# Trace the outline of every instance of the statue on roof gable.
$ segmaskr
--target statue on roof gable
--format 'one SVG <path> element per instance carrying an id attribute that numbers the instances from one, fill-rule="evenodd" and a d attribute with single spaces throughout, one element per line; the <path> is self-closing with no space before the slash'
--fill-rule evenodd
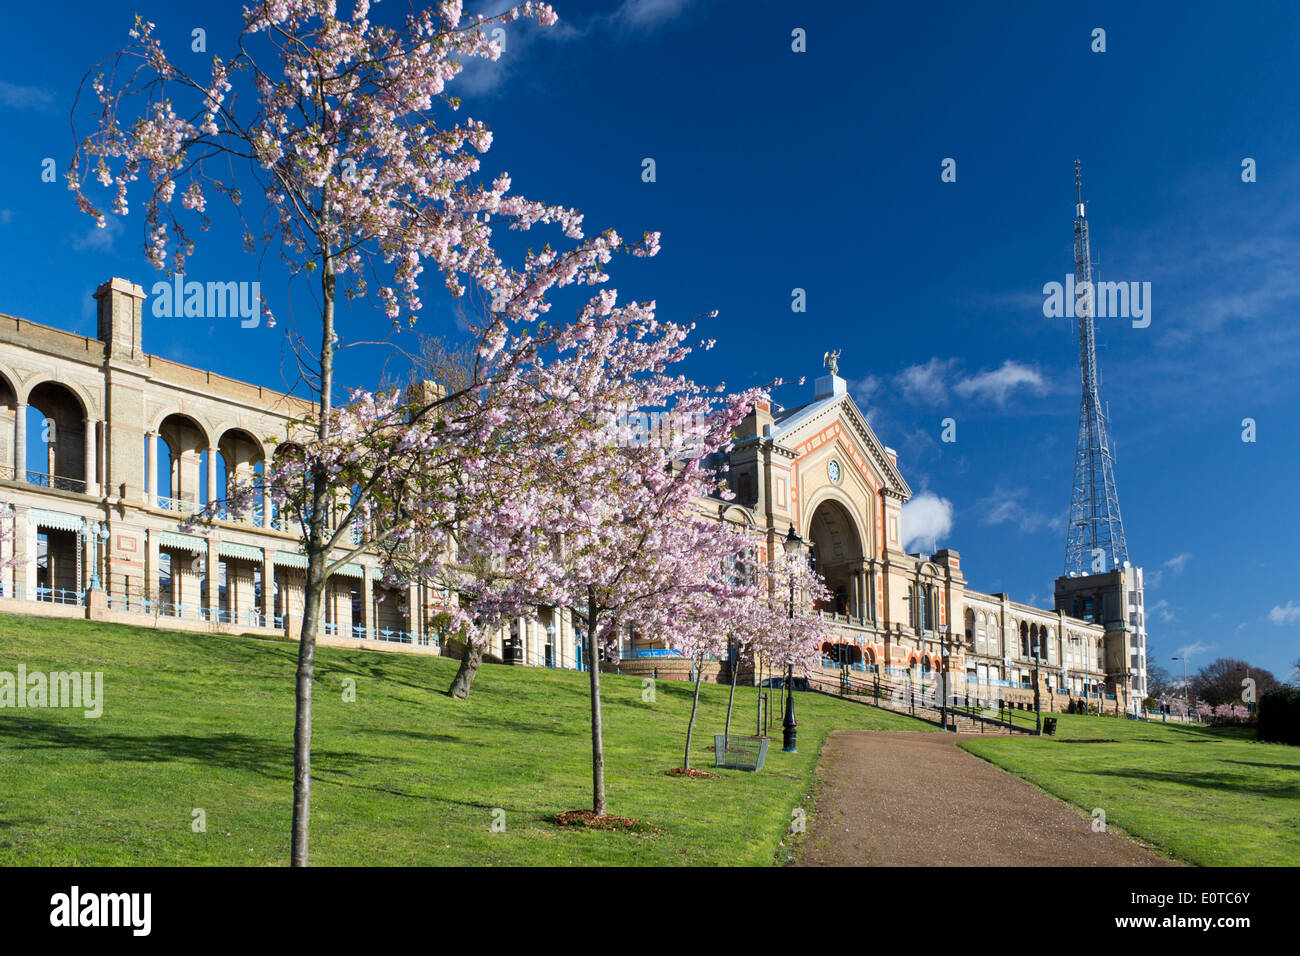
<path id="1" fill-rule="evenodd" d="M 838 359 L 842 350 L 827 351 L 824 355 L 824 365 L 832 376 L 838 375 Z"/>

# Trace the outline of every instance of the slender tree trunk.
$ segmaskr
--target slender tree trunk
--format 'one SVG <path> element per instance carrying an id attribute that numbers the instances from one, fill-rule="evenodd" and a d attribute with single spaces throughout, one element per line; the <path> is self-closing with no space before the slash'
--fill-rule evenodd
<path id="1" fill-rule="evenodd" d="M 729 736 L 730 726 L 734 703 L 734 698 L 738 677 L 738 673 L 741 657 L 740 647 L 738 647 L 734 662 L 731 668 L 731 678 L 728 705 L 724 730 L 724 739 L 729 743 Z"/>
<path id="2" fill-rule="evenodd" d="M 467 640 L 465 650 L 460 662 L 460 666 L 450 687 L 447 692 L 450 697 L 458 699 L 468 699 L 473 682 L 479 669 L 484 651 L 482 646 L 472 641 Z"/>
<path id="3" fill-rule="evenodd" d="M 702 674 L 702 655 L 697 655 L 695 663 L 696 674 L 695 678 L 693 702 L 687 729 L 683 769 L 690 770 L 690 751 L 692 740 L 693 728 L 697 712 Z"/>
<path id="4" fill-rule="evenodd" d="M 315 636 L 319 619 L 322 591 L 323 554 L 317 554 L 309 564 L 305 593 L 305 604 L 299 646 L 299 653 L 296 680 L 296 709 L 294 735 L 294 773 L 291 866 L 308 866 L 310 802 L 310 754 L 312 723 L 312 684 L 314 669 Z"/>
<path id="5" fill-rule="evenodd" d="M 318 467 L 312 477 L 312 497 L 308 519 L 308 563 L 303 621 L 300 637 L 295 699 L 293 807 L 291 829 L 291 867 L 308 866 L 312 711 L 312 687 L 316 633 L 325 583 L 328 486 L 328 476 Z M 320 417 L 317 436 L 325 443 L 330 437 L 334 343 L 335 280 L 332 253 L 327 249 L 323 257 L 321 282 L 323 297 L 322 324 Z"/>
<path id="6" fill-rule="evenodd" d="M 603 735 L 600 693 L 599 658 L 597 637 L 598 617 L 594 589 L 589 588 L 587 651 L 590 680 L 593 771 L 593 812 L 602 815 L 606 813 L 606 798 L 604 768 Z"/>

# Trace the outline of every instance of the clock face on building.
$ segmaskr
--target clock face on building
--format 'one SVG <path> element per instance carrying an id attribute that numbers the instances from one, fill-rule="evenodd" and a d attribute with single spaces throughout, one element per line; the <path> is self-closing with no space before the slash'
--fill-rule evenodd
<path id="1" fill-rule="evenodd" d="M 833 483 L 838 483 L 841 478 L 841 469 L 837 460 L 832 459 L 827 466 L 827 470 L 828 476 Z"/>

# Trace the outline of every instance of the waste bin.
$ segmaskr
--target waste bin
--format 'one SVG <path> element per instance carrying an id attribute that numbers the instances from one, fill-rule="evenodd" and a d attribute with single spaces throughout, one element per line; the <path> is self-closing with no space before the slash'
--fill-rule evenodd
<path id="1" fill-rule="evenodd" d="M 1043 733 L 1049 736 L 1055 736 L 1057 727 L 1057 718 L 1053 717 L 1046 717 L 1043 721 Z"/>

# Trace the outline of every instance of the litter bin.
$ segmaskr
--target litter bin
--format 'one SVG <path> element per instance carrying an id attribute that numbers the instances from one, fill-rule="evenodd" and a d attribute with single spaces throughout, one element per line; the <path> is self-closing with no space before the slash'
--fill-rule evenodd
<path id="1" fill-rule="evenodd" d="M 1057 727 L 1057 718 L 1053 717 L 1046 717 L 1043 721 L 1043 731 L 1045 735 L 1051 736 L 1055 736 Z"/>

